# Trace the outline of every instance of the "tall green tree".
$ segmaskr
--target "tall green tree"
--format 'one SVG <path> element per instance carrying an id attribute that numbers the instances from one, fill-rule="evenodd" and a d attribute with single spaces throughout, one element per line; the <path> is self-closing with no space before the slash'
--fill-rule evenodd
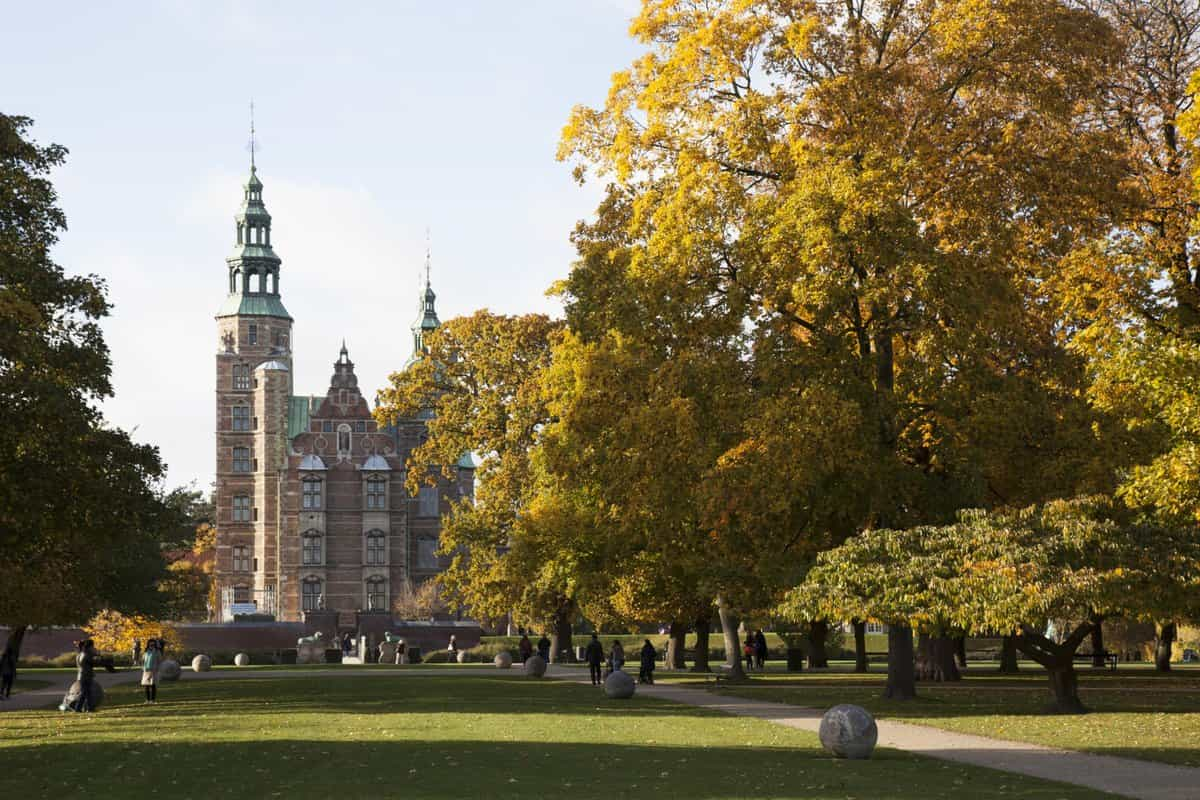
<path id="1" fill-rule="evenodd" d="M 102 281 L 94 276 L 70 276 L 52 260 L 51 251 L 66 223 L 48 174 L 65 159 L 66 150 L 58 145 L 40 146 L 28 138 L 31 119 L 0 114 L 0 405 L 11 422 L 0 431 L 0 527 L 0 618 L 12 627 L 6 648 L 18 652 L 28 624 L 80 624 L 103 607 L 132 613 L 156 609 L 160 598 L 154 588 L 164 568 L 160 542 L 179 521 L 158 491 L 164 468 L 154 447 L 134 443 L 125 432 L 106 426 L 95 404 L 111 393 L 109 356 L 98 322 L 109 312 Z"/>

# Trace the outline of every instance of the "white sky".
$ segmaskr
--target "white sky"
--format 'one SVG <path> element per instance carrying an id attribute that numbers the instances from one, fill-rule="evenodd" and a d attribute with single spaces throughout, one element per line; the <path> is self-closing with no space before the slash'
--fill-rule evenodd
<path id="1" fill-rule="evenodd" d="M 107 419 L 162 449 L 172 486 L 194 481 L 207 491 L 213 472 L 215 313 L 225 296 L 225 268 L 247 168 L 248 104 L 255 100 L 264 201 L 273 218 L 272 243 L 282 259 L 281 297 L 295 320 L 296 393 L 324 393 L 343 336 L 369 398 L 408 355 L 427 225 L 433 230 L 433 281 L 442 320 L 486 307 L 501 313 L 558 312 L 544 292 L 571 264 L 570 230 L 596 207 L 599 186 L 578 187 L 554 156 L 560 131 L 574 103 L 602 103 L 611 73 L 628 66 L 639 51 L 626 32 L 638 0 L 533 0 L 522 2 L 239 3 L 178 1 L 155 3 L 8 4 L 0 37 L 0 73 L 6 77 L 2 111 L 35 118 L 34 137 L 69 147 L 68 164 L 54 176 L 70 226 L 55 255 L 70 272 L 95 273 L 107 280 L 114 311 L 105 328 L 114 363 L 115 398 L 105 404 Z"/>

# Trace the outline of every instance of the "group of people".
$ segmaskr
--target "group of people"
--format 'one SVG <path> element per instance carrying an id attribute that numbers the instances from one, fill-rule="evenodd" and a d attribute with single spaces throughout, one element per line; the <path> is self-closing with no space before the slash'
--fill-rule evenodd
<path id="1" fill-rule="evenodd" d="M 619 640 L 613 640 L 606 658 L 603 647 L 596 633 L 593 633 L 590 641 L 585 649 L 585 660 L 588 664 L 592 685 L 602 685 L 605 679 L 615 671 L 622 670 L 625 663 L 625 654 L 623 646 Z M 649 639 L 645 639 L 640 651 L 639 671 L 638 680 L 644 684 L 653 684 L 653 674 L 656 666 L 657 651 Z M 607 670 L 602 672 L 602 668 L 607 662 Z"/>
<path id="2" fill-rule="evenodd" d="M 760 629 L 749 635 L 743 644 L 743 653 L 747 672 L 756 668 L 760 671 L 765 670 L 765 662 L 769 651 L 764 632 Z"/>
<path id="3" fill-rule="evenodd" d="M 534 649 L 534 645 L 527 635 L 523 635 L 518 644 L 518 651 L 521 661 L 525 662 L 533 655 Z M 536 647 L 537 653 L 544 661 L 549 662 L 551 643 L 549 639 L 543 634 L 537 643 Z"/>

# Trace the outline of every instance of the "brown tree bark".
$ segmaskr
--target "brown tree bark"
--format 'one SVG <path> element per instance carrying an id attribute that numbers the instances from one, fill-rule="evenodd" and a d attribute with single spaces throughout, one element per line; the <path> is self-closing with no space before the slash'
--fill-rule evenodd
<path id="1" fill-rule="evenodd" d="M 1087 709 L 1082 703 L 1078 694 L 1078 680 L 1074 665 L 1074 656 L 1083 640 L 1090 635 L 1093 624 L 1090 620 L 1080 625 L 1059 644 L 1052 641 L 1039 632 L 1027 626 L 1022 627 L 1022 635 L 1017 639 L 1018 646 L 1027 656 L 1047 669 L 1051 690 L 1054 698 L 1049 710 L 1056 713 L 1086 713 Z"/>
<path id="2" fill-rule="evenodd" d="M 560 607 L 554 618 L 551 635 L 551 641 L 550 664 L 570 663 L 576 660 L 572 651 L 572 627 L 571 618 L 574 608 L 573 602 L 568 601 Z"/>
<path id="3" fill-rule="evenodd" d="M 1002 636 L 1002 644 L 1000 658 L 1000 665 L 999 670 L 1001 673 L 1012 674 L 1019 672 L 1018 655 L 1016 637 L 1012 635 Z"/>
<path id="4" fill-rule="evenodd" d="M 913 639 L 911 627 L 905 624 L 891 624 L 888 630 L 888 674 L 884 697 L 889 699 L 906 700 L 916 698 Z"/>
<path id="5" fill-rule="evenodd" d="M 867 656 L 865 634 L 866 636 L 866 622 L 861 620 L 853 620 L 852 625 L 855 642 L 855 673 L 864 673 L 869 671 L 869 662 Z"/>
<path id="6" fill-rule="evenodd" d="M 1155 664 L 1156 671 L 1168 673 L 1171 669 L 1171 658 L 1172 648 L 1177 636 L 1177 627 L 1175 622 L 1171 621 L 1157 623 L 1156 629 Z"/>
<path id="7" fill-rule="evenodd" d="M 1104 656 L 1105 652 L 1102 627 L 1103 617 L 1096 615 L 1092 615 L 1090 619 L 1093 625 L 1092 631 L 1090 635 L 1092 654 L 1092 668 L 1104 668 L 1106 664 Z"/>
<path id="8" fill-rule="evenodd" d="M 955 660 L 955 642 L 950 636 L 934 636 L 924 633 L 919 633 L 916 660 L 916 678 L 921 681 L 946 682 L 962 680 Z"/>
<path id="9" fill-rule="evenodd" d="M 684 654 L 686 639 L 687 625 L 680 621 L 672 621 L 670 625 L 667 652 L 664 669 L 681 670 L 686 669 Z"/>
<path id="10" fill-rule="evenodd" d="M 695 620 L 694 627 L 696 634 L 696 642 L 694 660 L 691 672 L 711 672 L 709 661 L 710 633 L 710 620 L 708 616 Z"/>
<path id="11" fill-rule="evenodd" d="M 718 613 L 722 629 L 726 656 L 726 664 L 729 668 L 729 676 L 731 681 L 745 681 L 746 677 L 741 658 L 741 646 L 739 633 L 740 619 L 724 599 L 718 595 L 717 601 Z"/>
<path id="12" fill-rule="evenodd" d="M 829 630 L 828 622 L 824 620 L 818 620 L 810 622 L 809 635 L 810 646 L 808 656 L 809 668 L 823 668 L 828 667 L 828 661 L 826 649 L 826 642 Z"/>
<path id="13" fill-rule="evenodd" d="M 0 654 L 11 653 L 14 665 L 19 659 L 24 636 L 29 626 L 26 624 L 19 624 L 11 627 L 6 641 L 4 649 Z"/>

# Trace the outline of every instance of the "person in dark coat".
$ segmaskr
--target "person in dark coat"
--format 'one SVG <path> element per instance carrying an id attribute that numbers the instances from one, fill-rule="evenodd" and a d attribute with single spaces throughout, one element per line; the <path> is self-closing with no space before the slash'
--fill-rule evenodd
<path id="1" fill-rule="evenodd" d="M 98 663 L 110 671 L 114 671 L 110 660 L 103 658 L 95 652 L 93 640 L 88 639 L 77 642 L 78 653 L 76 657 L 77 675 L 76 679 L 80 686 L 79 696 L 71 703 L 64 703 L 60 709 L 80 712 L 91 712 L 94 707 L 94 696 L 95 668 Z"/>
<path id="2" fill-rule="evenodd" d="M 756 667 L 761 671 L 765 668 L 765 663 L 768 653 L 768 646 L 763 631 L 760 629 L 755 632 L 754 638 Z"/>
<path id="3" fill-rule="evenodd" d="M 599 641 L 597 633 L 593 633 L 585 651 L 585 660 L 589 667 L 590 676 L 592 685 L 600 685 L 602 682 L 602 667 L 605 656 L 602 645 Z"/>
<path id="4" fill-rule="evenodd" d="M 537 644 L 538 655 L 549 664 L 551 642 L 544 634 Z"/>
<path id="5" fill-rule="evenodd" d="M 649 639 L 646 639 L 640 652 L 640 662 L 639 681 L 644 684 L 653 684 L 653 673 L 655 668 L 657 652 Z"/>
<path id="6" fill-rule="evenodd" d="M 343 658 L 349 656 L 352 649 L 352 642 L 350 634 L 346 633 L 343 637 L 342 642 L 342 646 Z"/>
<path id="7" fill-rule="evenodd" d="M 16 658 L 15 653 L 11 650 L 6 648 L 0 656 L 0 700 L 6 700 L 10 698 L 12 686 L 15 680 L 16 672 Z"/>
<path id="8" fill-rule="evenodd" d="M 525 662 L 532 656 L 533 650 L 533 644 L 527 635 L 523 635 L 518 645 L 518 650 L 521 662 Z"/>

